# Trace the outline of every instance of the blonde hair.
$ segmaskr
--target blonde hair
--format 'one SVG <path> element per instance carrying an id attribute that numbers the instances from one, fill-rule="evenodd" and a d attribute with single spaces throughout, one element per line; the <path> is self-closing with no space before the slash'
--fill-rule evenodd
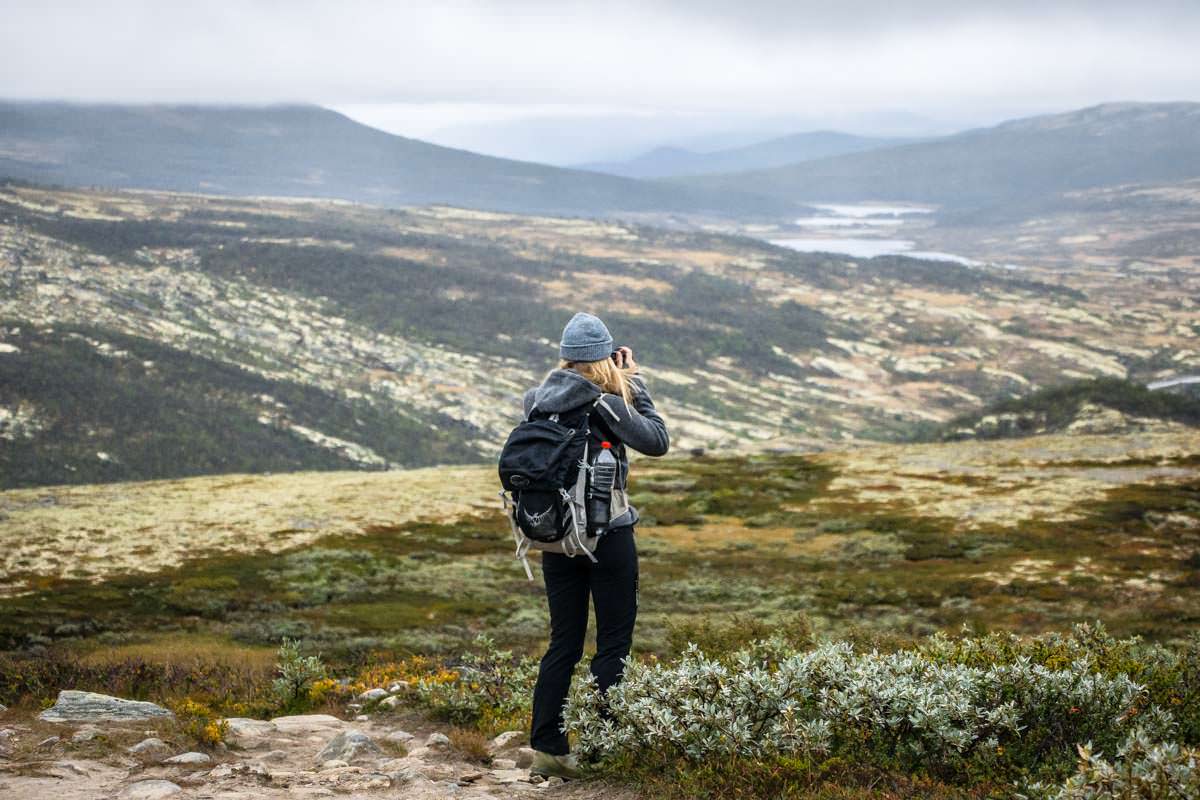
<path id="1" fill-rule="evenodd" d="M 630 372 L 617 366 L 611 358 L 606 358 L 596 361 L 576 361 L 560 360 L 559 369 L 571 369 L 595 384 L 603 391 L 620 396 L 627 405 L 632 403 L 632 392 L 629 379 Z"/>

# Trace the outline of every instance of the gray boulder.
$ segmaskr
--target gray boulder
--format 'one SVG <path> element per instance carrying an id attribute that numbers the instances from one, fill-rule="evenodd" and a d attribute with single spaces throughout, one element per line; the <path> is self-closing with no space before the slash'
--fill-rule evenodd
<path id="1" fill-rule="evenodd" d="M 204 765 L 210 763 L 212 759 L 208 754 L 193 751 L 183 753 L 167 759 L 162 763 L 172 765 Z"/>
<path id="2" fill-rule="evenodd" d="M 363 692 L 358 695 L 358 700 L 365 703 L 376 702 L 388 696 L 388 691 L 382 688 L 373 688 Z"/>
<path id="3" fill-rule="evenodd" d="M 62 690 L 59 694 L 55 705 L 42 712 L 38 717 L 43 721 L 53 723 L 109 721 L 110 722 L 128 722 L 167 718 L 173 717 L 172 712 L 156 704 L 148 702 L 128 700 L 95 693 L 71 690 Z"/>
<path id="4" fill-rule="evenodd" d="M 367 735 L 356 730 L 347 730 L 339 734 L 329 741 L 316 757 L 316 762 L 321 765 L 328 761 L 337 760 L 344 761 L 348 764 L 367 759 L 378 757 L 383 755 L 381 748 Z"/>
<path id="5" fill-rule="evenodd" d="M 143 740 L 132 746 L 126 750 L 131 754 L 141 756 L 145 758 L 159 759 L 166 756 L 170 751 L 170 746 L 165 742 L 157 738 L 152 737 Z"/>

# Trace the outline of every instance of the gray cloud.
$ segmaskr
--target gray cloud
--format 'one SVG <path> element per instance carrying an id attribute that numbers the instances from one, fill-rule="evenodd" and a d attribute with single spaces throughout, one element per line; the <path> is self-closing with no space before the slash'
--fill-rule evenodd
<path id="1" fill-rule="evenodd" d="M 191 3 L 120 0 L 103 3 L 6 0 L 0 36 L 0 96 L 97 100 L 234 102 L 301 101 L 379 109 L 425 108 L 429 113 L 412 115 L 415 128 L 436 127 L 437 109 L 481 108 L 479 119 L 512 116 L 503 110 L 554 107 L 573 113 L 794 115 L 834 119 L 880 110 L 903 110 L 940 119 L 970 120 L 1005 113 L 1039 112 L 1116 99 L 1188 99 L 1200 97 L 1200 71 L 1195 68 L 1195 42 L 1200 40 L 1200 3 L 1007 0 L 1003 2 L 845 0 L 836 4 L 774 0 L 615 0 L 611 2 L 443 0 L 437 3 L 257 1 Z M 451 113 L 441 124 L 462 122 Z"/>

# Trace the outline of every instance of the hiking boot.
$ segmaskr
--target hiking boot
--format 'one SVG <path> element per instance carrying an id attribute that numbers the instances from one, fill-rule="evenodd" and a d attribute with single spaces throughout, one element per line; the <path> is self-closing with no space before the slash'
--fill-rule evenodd
<path id="1" fill-rule="evenodd" d="M 569 780 L 583 777 L 577 761 L 575 754 L 559 755 L 554 755 L 540 751 L 535 751 L 533 761 L 530 767 L 530 774 L 540 776 L 544 778 L 557 777 Z"/>

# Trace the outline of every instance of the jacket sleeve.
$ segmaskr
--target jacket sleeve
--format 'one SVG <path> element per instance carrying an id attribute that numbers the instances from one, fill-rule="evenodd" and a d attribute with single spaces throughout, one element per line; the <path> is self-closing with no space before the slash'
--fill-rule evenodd
<path id="1" fill-rule="evenodd" d="M 531 410 L 533 405 L 536 389 L 528 389 L 523 397 L 522 405 L 523 409 L 523 419 L 528 419 Z"/>
<path id="2" fill-rule="evenodd" d="M 600 412 L 616 437 L 630 448 L 649 456 L 661 456 L 667 454 L 669 447 L 669 435 L 664 421 L 657 411 L 642 378 L 635 374 L 631 379 L 633 402 L 630 407 L 617 395 L 603 394 L 604 404 L 614 413 Z"/>

